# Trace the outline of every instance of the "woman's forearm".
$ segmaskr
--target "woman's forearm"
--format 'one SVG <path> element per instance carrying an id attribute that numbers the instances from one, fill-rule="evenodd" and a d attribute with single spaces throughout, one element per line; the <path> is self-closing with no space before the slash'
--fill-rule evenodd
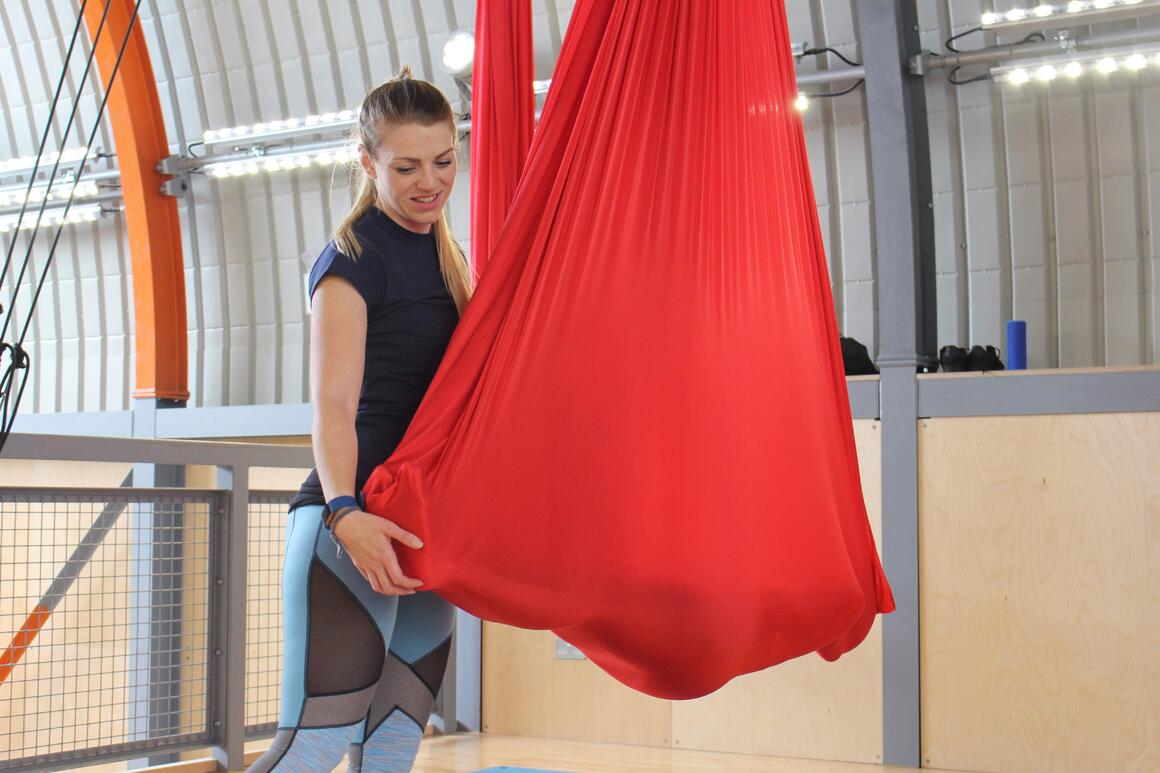
<path id="1" fill-rule="evenodd" d="M 315 402 L 312 430 L 312 441 L 315 465 L 325 497 L 328 501 L 338 496 L 359 494 L 355 489 L 357 469 L 358 447 L 355 426 L 355 411 L 343 401 L 322 399 Z"/>

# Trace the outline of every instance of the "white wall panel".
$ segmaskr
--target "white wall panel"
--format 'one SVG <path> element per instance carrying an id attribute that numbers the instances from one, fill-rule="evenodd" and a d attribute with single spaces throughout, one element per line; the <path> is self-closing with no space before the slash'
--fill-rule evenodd
<path id="1" fill-rule="evenodd" d="M 277 361 L 281 353 L 277 345 L 277 327 L 273 324 L 258 324 L 256 328 L 256 359 L 251 365 L 254 374 L 255 384 L 254 391 L 249 400 L 255 404 L 273 404 L 279 401 L 278 389 L 279 373 Z"/>
<path id="2" fill-rule="evenodd" d="M 1059 315 L 1060 341 L 1060 367 L 1083 367 L 1097 360 L 1097 356 L 1102 357 L 1102 350 L 1097 340 L 1098 309 L 1092 265 L 1084 263 L 1061 264 L 1058 269 L 1059 297 L 1060 308 L 1067 311 Z"/>
<path id="3" fill-rule="evenodd" d="M 1160 357 L 1160 266 L 1153 234 L 1160 206 L 1160 80 L 1096 89 L 1087 83 L 1008 93 L 990 82 L 951 87 L 940 74 L 927 80 L 935 220 L 939 343 L 1003 343 L 1003 325 L 1010 316 L 1029 320 L 1029 364 L 1042 367 L 1154 362 Z M 355 107 L 366 90 L 410 64 L 418 75 L 433 78 L 458 105 L 453 83 L 437 66 L 448 33 L 474 25 L 475 0 L 327 2 L 323 0 L 143 0 L 141 14 L 174 153 L 209 129 Z M 350 203 L 346 170 L 309 170 L 243 181 L 194 181 L 192 210 L 181 204 L 190 340 L 191 405 L 305 400 L 308 346 L 301 278 Z M 131 385 L 131 282 L 123 222 L 76 230 L 62 240 L 55 277 L 47 282 L 33 330 L 41 370 L 33 401 L 48 411 L 67 399 L 89 410 L 124 408 Z M 818 100 L 804 119 L 816 200 L 842 330 L 876 349 L 873 206 L 863 94 L 859 92 L 827 102 Z M 77 7 L 69 0 L 13 0 L 0 8 L 0 158 L 34 153 Z M 856 14 L 851 0 L 789 0 L 786 5 L 792 39 L 833 46 L 858 59 Z M 1005 9 L 982 0 L 918 0 L 920 33 L 926 46 L 940 50 L 946 37 L 974 26 L 983 10 Z M 536 77 L 549 77 L 574 5 L 570 0 L 533 0 Z M 80 84 L 83 61 L 74 56 L 61 105 L 68 107 L 80 89 L 81 121 L 69 134 L 70 145 L 84 135 L 97 110 L 96 72 Z M 467 150 L 449 208 L 452 229 L 463 243 L 468 237 Z M 101 389 L 67 391 L 62 383 L 82 375 Z M 976 33 L 957 41 L 963 51 L 980 47 L 986 39 Z M 828 64 L 812 57 L 799 65 L 804 73 Z M 95 144 L 112 148 L 106 126 Z M 53 141 L 59 142 L 64 122 L 58 113 Z"/>
<path id="4" fill-rule="evenodd" d="M 1000 270 L 972 270 L 969 275 L 970 311 L 970 342 L 983 344 L 987 343 L 1000 344 L 999 331 L 1006 325 L 1002 308 L 1002 276 Z"/>
<path id="5" fill-rule="evenodd" d="M 1001 241 L 1003 236 L 1000 232 L 1000 207 L 998 190 L 993 187 L 969 190 L 966 194 L 967 255 L 971 272 L 984 271 L 998 271 L 1004 263 L 1006 250 Z"/>
<path id="6" fill-rule="evenodd" d="M 843 281 L 848 283 L 857 282 L 875 282 L 872 229 L 872 214 L 869 202 L 861 201 L 841 205 L 841 224 L 843 267 Z"/>
<path id="7" fill-rule="evenodd" d="M 110 335 L 105 338 L 104 404 L 90 410 L 126 410 L 129 406 L 129 395 L 132 377 L 129 371 L 128 338 L 123 335 Z"/>
<path id="8" fill-rule="evenodd" d="M 1048 262 L 1047 244 L 1046 205 L 1042 185 L 1038 183 L 1015 186 L 1009 192 L 1010 217 L 1012 241 L 1011 245 L 1012 261 L 1015 268 L 1046 266 Z"/>
<path id="9" fill-rule="evenodd" d="M 844 333 L 859 340 L 872 350 L 876 345 L 876 321 L 875 317 L 876 301 L 876 287 L 874 282 L 854 282 L 845 284 L 843 290 L 846 303 Z"/>
<path id="10" fill-rule="evenodd" d="M 78 412 L 81 408 L 81 397 L 82 383 L 80 379 L 80 360 L 79 341 L 75 338 L 62 338 L 60 344 L 61 357 L 58 364 L 57 379 L 57 388 L 59 392 L 58 412 Z"/>

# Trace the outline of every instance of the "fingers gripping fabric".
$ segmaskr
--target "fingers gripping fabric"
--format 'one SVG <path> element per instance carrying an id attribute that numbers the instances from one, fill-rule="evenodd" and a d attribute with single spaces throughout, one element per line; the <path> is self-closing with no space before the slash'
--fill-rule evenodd
<path id="1" fill-rule="evenodd" d="M 364 490 L 369 508 L 421 536 L 426 547 L 402 553 L 406 569 L 451 602 L 483 618 L 530 628 L 552 628 L 621 682 L 661 698 L 690 698 L 711 692 L 733 677 L 814 651 L 832 660 L 860 643 L 878 613 L 894 609 L 862 500 L 835 316 L 802 130 L 784 6 L 772 0 L 579 0 L 521 179 L 481 281 L 422 405 L 397 450 L 371 477 Z"/>

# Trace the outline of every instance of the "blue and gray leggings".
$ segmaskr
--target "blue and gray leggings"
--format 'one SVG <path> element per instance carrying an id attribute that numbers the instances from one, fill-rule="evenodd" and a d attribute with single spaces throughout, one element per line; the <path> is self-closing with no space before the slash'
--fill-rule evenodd
<path id="1" fill-rule="evenodd" d="M 399 597 L 376 594 L 345 553 L 340 557 L 322 522 L 322 506 L 295 507 L 288 516 L 283 587 L 285 655 L 279 728 L 271 748 L 248 769 L 249 773 L 314 773 L 333 770 L 348 753 L 351 773 L 410 771 L 447 665 L 455 608 L 431 592 Z"/>

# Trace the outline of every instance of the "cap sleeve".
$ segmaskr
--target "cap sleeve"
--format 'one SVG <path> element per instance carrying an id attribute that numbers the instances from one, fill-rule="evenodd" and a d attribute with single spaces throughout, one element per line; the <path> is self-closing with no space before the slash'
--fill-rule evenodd
<path id="1" fill-rule="evenodd" d="M 357 261 L 339 251 L 335 243 L 330 242 L 316 260 L 309 275 L 308 292 L 311 301 L 318 285 L 326 276 L 337 276 L 347 281 L 360 293 L 368 307 L 378 303 L 384 296 L 383 278 L 375 260 L 372 251 L 365 249 Z"/>

